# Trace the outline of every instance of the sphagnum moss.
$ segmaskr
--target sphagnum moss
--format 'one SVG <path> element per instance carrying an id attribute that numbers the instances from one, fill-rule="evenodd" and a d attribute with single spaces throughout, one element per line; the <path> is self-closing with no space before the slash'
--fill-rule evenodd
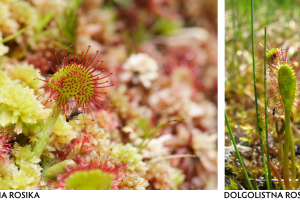
<path id="1" fill-rule="evenodd" d="M 15 130 L 18 134 L 22 132 L 22 123 L 32 124 L 36 124 L 38 119 L 46 119 L 49 115 L 49 110 L 47 109 L 43 110 L 41 102 L 39 102 L 34 94 L 34 90 L 27 87 L 23 87 L 19 84 L 15 83 L 7 77 L 7 73 L 0 73 L 0 78 L 4 78 L 0 82 L 0 126 L 4 127 L 10 125 L 15 124 Z"/>

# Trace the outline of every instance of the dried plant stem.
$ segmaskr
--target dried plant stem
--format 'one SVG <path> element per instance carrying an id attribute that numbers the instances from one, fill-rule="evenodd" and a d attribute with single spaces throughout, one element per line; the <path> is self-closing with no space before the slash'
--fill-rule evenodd
<path id="1" fill-rule="evenodd" d="M 280 158 L 282 161 L 283 164 L 283 159 L 284 153 L 282 145 L 281 135 L 283 132 L 284 131 L 281 132 L 278 128 L 278 122 L 276 122 L 276 132 L 279 143 L 280 151 Z M 283 122 L 283 126 L 286 126 L 284 124 Z"/>
<path id="2" fill-rule="evenodd" d="M 284 185 L 280 176 L 276 169 L 273 165 L 271 160 L 269 158 L 270 166 L 271 167 L 273 172 L 277 178 L 279 183 L 279 184 L 284 191 L 285 189 L 285 185 Z"/>
<path id="3" fill-rule="evenodd" d="M 42 135 L 39 139 L 37 143 L 34 148 L 34 150 L 35 156 L 39 158 L 41 155 L 44 149 L 47 144 L 47 140 L 48 140 L 52 130 L 61 111 L 61 108 L 56 108 L 57 105 L 56 105 L 53 110 L 51 115 L 50 115 L 46 121 L 46 122 L 42 131 Z"/>
<path id="4" fill-rule="evenodd" d="M 270 167 L 272 170 L 274 174 L 277 178 L 280 186 L 284 191 L 285 189 L 285 187 L 282 181 L 281 177 L 272 163 L 271 159 L 269 158 L 271 157 L 268 157 L 268 161 L 270 165 Z M 266 150 L 266 146 L 264 142 L 264 147 Z M 272 179 L 271 180 L 272 182 Z"/>

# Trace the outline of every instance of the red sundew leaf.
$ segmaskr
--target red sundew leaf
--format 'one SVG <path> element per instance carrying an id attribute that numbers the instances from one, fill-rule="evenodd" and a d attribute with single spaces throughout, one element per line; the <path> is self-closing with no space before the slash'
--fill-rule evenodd
<path id="1" fill-rule="evenodd" d="M 106 94 L 106 92 L 102 92 L 102 90 L 115 85 L 113 83 L 109 83 L 109 81 L 104 80 L 113 74 L 111 72 L 107 75 L 101 75 L 104 73 L 104 69 L 99 73 L 95 72 L 101 67 L 103 61 L 95 60 L 99 52 L 98 50 L 94 56 L 87 59 L 87 55 L 90 48 L 89 46 L 85 54 L 82 51 L 81 57 L 76 60 L 75 55 L 75 46 L 73 43 L 73 57 L 67 54 L 67 49 L 65 49 L 66 53 L 63 63 L 60 63 L 56 52 L 55 55 L 58 65 L 54 68 L 50 66 L 55 75 L 51 76 L 46 75 L 51 79 L 48 80 L 40 80 L 46 82 L 46 85 L 40 88 L 47 88 L 45 92 L 36 98 L 38 98 L 48 93 L 49 93 L 48 97 L 44 105 L 47 106 L 55 103 L 56 107 L 61 107 L 66 117 L 67 115 L 68 103 L 71 98 L 74 98 L 76 105 L 80 105 L 83 111 L 86 107 L 90 111 L 95 109 L 91 106 L 91 102 L 100 108 L 102 108 L 99 102 L 106 102 L 113 103 L 101 95 Z M 85 112 L 82 112 L 83 120 Z M 94 119 L 91 113 L 92 121 Z"/>
<path id="2" fill-rule="evenodd" d="M 8 127 L 0 127 L 0 162 L 4 163 L 5 159 L 5 157 L 9 155 L 12 151 L 12 145 L 15 143 L 11 143 L 9 142 L 16 139 L 14 138 L 12 138 L 14 133 L 12 132 L 13 128 L 14 127 L 10 126 Z"/>

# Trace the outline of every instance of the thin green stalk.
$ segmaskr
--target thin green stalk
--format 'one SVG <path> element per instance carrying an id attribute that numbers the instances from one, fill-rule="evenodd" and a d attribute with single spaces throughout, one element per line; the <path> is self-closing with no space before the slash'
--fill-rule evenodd
<path id="1" fill-rule="evenodd" d="M 259 190 L 256 180 L 256 179 L 253 172 L 252 168 L 250 168 L 251 172 L 252 179 L 254 180 L 254 183 L 256 190 Z"/>
<path id="2" fill-rule="evenodd" d="M 265 25 L 265 32 L 264 55 L 264 89 L 265 107 L 265 125 L 266 139 L 266 143 L 267 159 L 268 173 L 268 177 L 265 177 L 269 180 L 266 182 L 269 182 L 270 190 L 272 190 L 271 173 L 271 171 L 269 159 L 269 150 L 268 133 L 268 126 L 267 115 L 268 113 L 267 108 L 268 110 L 267 103 L 267 81 L 266 76 L 267 78 L 266 69 L 266 49 L 267 33 L 267 29 Z"/>
<path id="3" fill-rule="evenodd" d="M 295 189 L 299 188 L 300 182 L 300 171 L 298 169 L 298 181 L 296 182 Z"/>
<path id="4" fill-rule="evenodd" d="M 58 108 L 54 107 L 54 108 L 51 115 L 50 115 L 46 121 L 46 122 L 42 131 L 42 135 L 39 139 L 37 143 L 34 148 L 33 152 L 35 153 L 35 156 L 39 158 L 41 155 L 44 149 L 47 144 L 47 140 L 49 139 L 51 132 L 52 131 L 56 121 L 61 111 L 61 108 Z"/>
<path id="5" fill-rule="evenodd" d="M 286 106 L 285 113 L 285 134 L 284 153 L 283 172 L 284 181 L 287 189 L 295 189 L 296 183 L 296 171 L 295 154 L 294 145 L 290 123 L 291 108 L 287 108 Z M 291 156 L 291 182 L 292 188 L 290 188 L 289 179 L 289 150 L 290 148 Z"/>
<path id="6" fill-rule="evenodd" d="M 235 14 L 234 3 L 233 1 L 235 0 L 231 0 L 232 12 L 232 23 L 234 35 L 233 39 L 234 47 L 234 52 L 232 56 L 232 63 L 228 66 L 230 66 L 229 70 L 230 74 L 230 77 L 233 78 L 233 74 L 235 74 L 232 72 L 236 71 L 234 69 L 234 61 L 236 57 L 237 46 L 236 43 L 236 36 L 235 31 L 236 33 L 235 29 L 236 31 L 235 20 Z M 233 86 L 235 85 L 233 84 L 232 84 Z"/>
<path id="7" fill-rule="evenodd" d="M 290 144 L 291 160 L 291 172 L 292 170 L 291 177 L 291 181 L 292 189 L 297 189 L 295 188 L 296 186 L 296 164 L 295 151 L 293 138 L 291 128 L 289 125 L 290 133 Z"/>
<path id="8" fill-rule="evenodd" d="M 175 121 L 182 121 L 186 119 L 187 118 L 180 118 L 178 119 L 170 120 L 166 122 L 161 124 L 156 127 L 149 133 L 145 136 L 143 140 L 137 147 L 138 148 L 142 147 L 146 139 L 148 138 L 157 130 L 168 123 Z"/>
<path id="9" fill-rule="evenodd" d="M 252 50 L 253 68 L 253 72 L 254 88 L 255 98 L 256 114 L 256 118 L 258 127 L 259 127 L 259 120 L 258 107 L 257 100 L 256 83 L 255 66 L 254 46 L 254 37 L 253 20 L 253 0 L 251 0 L 251 24 L 252 42 Z M 269 191 L 270 189 L 270 185 L 269 181 L 267 177 L 269 176 L 268 173 L 266 166 L 264 152 L 263 147 L 263 143 L 260 128 L 258 128 L 258 129 L 260 141 L 261 150 L 262 154 L 262 158 L 267 181 L 267 187 Z"/>
<path id="10" fill-rule="evenodd" d="M 146 147 L 151 141 L 153 139 L 159 136 L 161 134 L 157 134 L 155 135 L 149 139 L 148 140 L 145 145 L 141 146 L 138 151 L 138 153 L 142 153 L 141 152 L 145 147 L 146 149 Z"/>
<path id="11" fill-rule="evenodd" d="M 234 137 L 231 130 L 229 122 L 227 117 L 226 110 L 225 112 L 225 119 L 230 135 L 234 148 L 241 166 L 247 181 L 251 190 L 253 190 L 253 188 L 247 173 L 244 165 L 238 150 L 236 144 L 235 139 L 234 141 Z"/>
<path id="12" fill-rule="evenodd" d="M 5 43 L 13 39 L 19 35 L 25 32 L 30 26 L 29 27 L 25 27 L 10 35 L 2 39 L 2 43 Z"/>
<path id="13" fill-rule="evenodd" d="M 239 21 L 236 21 L 236 14 L 235 12 L 236 10 L 234 6 L 235 4 L 234 0 L 231 0 L 232 12 L 232 22 L 234 37 L 233 36 L 234 49 L 234 53 L 232 57 L 232 64 L 230 66 L 230 77 L 233 78 L 234 76 L 234 71 L 236 71 L 239 79 L 240 84 L 243 85 L 244 85 L 244 80 L 242 76 L 242 73 L 239 72 L 239 68 L 240 64 L 239 59 L 237 55 L 238 49 L 237 40 L 237 36 L 238 38 L 236 23 Z M 236 66 L 238 67 L 235 67 L 235 59 L 236 61 Z M 234 86 L 234 84 L 231 85 Z"/>
<path id="14" fill-rule="evenodd" d="M 290 118 L 286 118 L 290 116 L 290 111 L 289 109 L 285 109 L 285 132 L 284 149 L 283 166 L 283 175 L 284 181 L 286 188 L 286 189 L 290 190 L 291 189 L 289 179 L 289 156 L 290 138 Z"/>
<path id="15" fill-rule="evenodd" d="M 269 8 L 269 4 L 268 0 L 263 2 L 266 4 L 264 6 L 266 7 L 266 11 L 265 24 L 269 24 L 269 15 L 270 11 Z"/>

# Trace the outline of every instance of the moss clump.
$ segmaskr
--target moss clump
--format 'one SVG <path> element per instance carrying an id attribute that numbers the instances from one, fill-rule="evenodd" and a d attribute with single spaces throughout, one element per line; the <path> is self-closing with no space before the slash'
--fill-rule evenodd
<path id="1" fill-rule="evenodd" d="M 115 145 L 113 145 L 112 148 L 113 149 L 110 155 L 124 165 L 127 165 L 129 170 L 132 171 L 139 173 L 142 175 L 144 175 L 146 171 L 146 162 L 145 164 L 142 160 L 142 155 L 138 154 L 138 151 L 136 147 L 134 147 L 130 144 L 123 145 L 117 144 Z"/>
<path id="2" fill-rule="evenodd" d="M 4 126 L 12 124 L 17 124 L 19 128 L 18 127 L 17 133 L 23 132 L 22 131 L 21 123 L 33 124 L 37 123 L 37 119 L 44 119 L 50 114 L 48 109 L 43 109 L 42 105 L 36 98 L 34 94 L 34 90 L 27 87 L 23 87 L 19 84 L 14 84 L 11 80 L 7 78 L 5 73 L 0 74 L 5 80 L 0 90 L 0 125 L 4 127 Z"/>

